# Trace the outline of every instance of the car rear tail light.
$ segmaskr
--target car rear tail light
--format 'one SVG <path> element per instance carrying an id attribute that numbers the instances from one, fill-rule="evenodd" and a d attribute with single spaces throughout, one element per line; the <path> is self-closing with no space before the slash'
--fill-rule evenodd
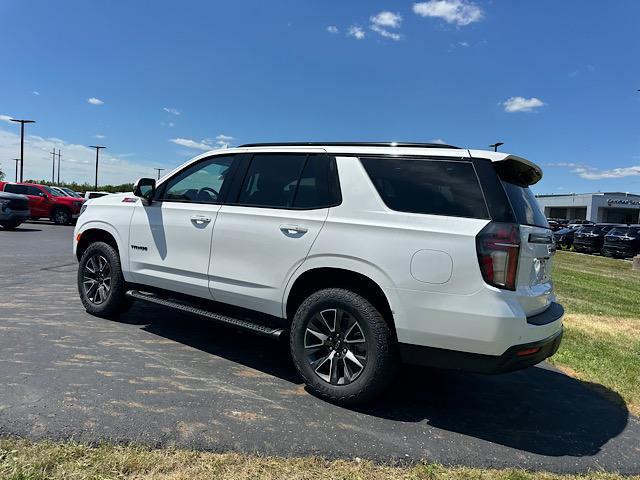
<path id="1" fill-rule="evenodd" d="M 477 253 L 480 267 L 485 282 L 493 286 L 504 289 L 515 290 L 520 246 L 520 234 L 518 225 L 507 223 L 490 222 L 476 236 Z"/>
<path id="2" fill-rule="evenodd" d="M 542 349 L 539 347 L 535 348 L 530 348 L 518 351 L 516 355 L 521 357 L 526 356 L 528 356 L 539 352 Z"/>

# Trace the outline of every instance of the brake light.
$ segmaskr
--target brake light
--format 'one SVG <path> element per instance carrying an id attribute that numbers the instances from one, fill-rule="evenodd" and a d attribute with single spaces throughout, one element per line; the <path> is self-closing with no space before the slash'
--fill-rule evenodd
<path id="1" fill-rule="evenodd" d="M 476 235 L 476 243 L 479 265 L 485 282 L 493 286 L 504 289 L 515 290 L 520 246 L 520 234 L 518 224 L 491 222 Z"/>

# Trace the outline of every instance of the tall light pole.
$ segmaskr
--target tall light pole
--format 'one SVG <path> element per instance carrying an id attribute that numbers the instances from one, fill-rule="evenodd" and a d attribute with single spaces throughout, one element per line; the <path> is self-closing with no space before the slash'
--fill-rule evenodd
<path id="1" fill-rule="evenodd" d="M 12 159 L 16 162 L 15 169 L 15 181 L 18 182 L 18 167 L 20 160 L 19 158 L 14 158 L 16 159 Z"/>
<path id="2" fill-rule="evenodd" d="M 104 149 L 107 147 L 103 146 L 90 146 L 90 148 L 94 148 L 96 149 L 96 153 L 95 174 L 95 189 L 97 192 L 98 180 L 98 171 L 99 153 L 100 149 Z"/>
<path id="3" fill-rule="evenodd" d="M 157 178 L 160 179 L 160 175 L 161 171 L 166 170 L 163 168 L 154 168 L 158 173 L 158 174 Z"/>
<path id="4" fill-rule="evenodd" d="M 55 149 L 54 147 L 52 152 L 50 152 L 52 155 L 52 183 L 56 182 L 55 181 L 55 158 L 56 156 Z"/>
<path id="5" fill-rule="evenodd" d="M 489 145 L 489 147 L 494 149 L 494 153 L 495 152 L 499 151 L 497 150 L 499 146 L 504 145 L 504 142 L 496 142 L 496 143 Z"/>
<path id="6" fill-rule="evenodd" d="M 13 122 L 20 123 L 21 125 L 21 143 L 20 166 L 20 182 L 24 181 L 23 180 L 24 162 L 24 125 L 27 123 L 36 123 L 32 120 L 18 119 L 9 119 Z"/>
<path id="7" fill-rule="evenodd" d="M 61 150 L 59 147 L 58 152 L 58 171 L 57 180 L 58 186 L 60 183 L 60 169 L 61 163 L 60 165 L 61 159 Z"/>

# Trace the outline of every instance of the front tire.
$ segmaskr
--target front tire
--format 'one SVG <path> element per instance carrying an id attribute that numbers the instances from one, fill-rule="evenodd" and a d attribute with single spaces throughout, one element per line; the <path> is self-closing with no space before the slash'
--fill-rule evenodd
<path id="1" fill-rule="evenodd" d="M 65 208 L 58 208 L 53 211 L 52 218 L 53 222 L 57 225 L 66 225 L 70 224 L 72 220 L 72 216 L 70 212 Z"/>
<path id="2" fill-rule="evenodd" d="M 117 251 L 109 244 L 102 242 L 95 242 L 88 246 L 83 253 L 79 263 L 77 278 L 78 291 L 85 310 L 90 314 L 103 317 L 115 316 L 127 310 L 131 303 L 126 294 L 126 285 L 123 275 L 119 256 Z"/>
<path id="3" fill-rule="evenodd" d="M 13 230 L 15 229 L 23 223 L 20 221 L 14 221 L 12 222 L 6 222 L 0 223 L 1 226 L 6 230 Z"/>
<path id="4" fill-rule="evenodd" d="M 397 365 L 396 352 L 393 336 L 383 316 L 368 300 L 354 292 L 338 288 L 329 288 L 312 293 L 299 307 L 292 322 L 290 340 L 290 349 L 295 366 L 311 392 L 326 400 L 344 405 L 360 403 L 371 400 L 382 392 L 390 383 Z"/>

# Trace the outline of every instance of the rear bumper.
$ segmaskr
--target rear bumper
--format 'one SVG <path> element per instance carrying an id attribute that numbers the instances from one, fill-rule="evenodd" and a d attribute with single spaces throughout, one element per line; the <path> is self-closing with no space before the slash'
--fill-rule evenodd
<path id="1" fill-rule="evenodd" d="M 560 304 L 553 302 L 544 312 L 526 318 L 526 329 L 530 332 L 534 330 L 545 337 L 510 346 L 499 355 L 493 355 L 400 342 L 399 346 L 401 357 L 404 363 L 441 368 L 453 369 L 481 373 L 500 373 L 512 371 L 532 366 L 555 354 L 560 344 L 563 330 L 561 322 L 564 315 L 564 308 Z"/>
<path id="2" fill-rule="evenodd" d="M 408 344 L 400 343 L 400 352 L 403 363 L 479 373 L 492 374 L 504 373 L 531 367 L 554 355 L 560 346 L 563 331 L 562 329 L 551 336 L 539 341 L 513 346 L 500 356 L 496 356 L 462 352 Z M 533 352 L 525 355 L 519 355 L 519 353 L 527 353 L 527 351 Z"/>

